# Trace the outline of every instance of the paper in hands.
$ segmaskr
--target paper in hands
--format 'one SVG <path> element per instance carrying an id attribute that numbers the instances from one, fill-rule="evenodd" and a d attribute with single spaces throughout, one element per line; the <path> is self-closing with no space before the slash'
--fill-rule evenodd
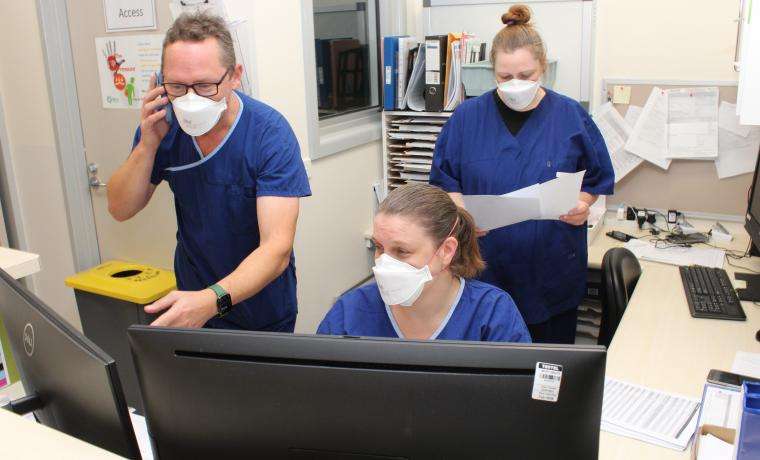
<path id="1" fill-rule="evenodd" d="M 473 217 L 478 228 L 485 230 L 490 230 L 529 220 L 557 220 L 562 215 L 566 214 L 578 204 L 581 185 L 586 170 L 575 173 L 557 173 L 557 178 L 540 184 L 536 184 L 502 195 L 463 195 L 465 207 Z"/>

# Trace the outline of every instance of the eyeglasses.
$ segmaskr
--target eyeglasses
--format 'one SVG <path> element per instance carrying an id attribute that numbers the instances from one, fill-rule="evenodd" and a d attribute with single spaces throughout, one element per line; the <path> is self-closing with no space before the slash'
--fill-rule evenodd
<path id="1" fill-rule="evenodd" d="M 209 82 L 201 82 L 188 85 L 186 84 L 169 82 L 162 85 L 169 96 L 176 97 L 184 96 L 188 92 L 188 88 L 192 87 L 194 92 L 199 96 L 208 97 L 215 96 L 219 90 L 219 86 L 224 80 L 230 72 L 229 68 L 217 83 Z"/>

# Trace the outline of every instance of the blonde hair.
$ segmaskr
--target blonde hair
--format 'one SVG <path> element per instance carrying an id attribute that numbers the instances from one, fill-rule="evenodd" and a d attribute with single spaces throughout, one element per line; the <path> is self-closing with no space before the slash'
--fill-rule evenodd
<path id="1" fill-rule="evenodd" d="M 546 50 L 543 40 L 536 30 L 530 22 L 531 16 L 531 11 L 529 7 L 522 4 L 518 4 L 510 7 L 507 13 L 502 15 L 501 20 L 505 25 L 496 35 L 493 40 L 490 55 L 490 61 L 494 65 L 497 52 L 502 51 L 510 54 L 518 49 L 524 48 L 528 49 L 540 64 L 542 69 L 546 69 L 547 65 Z"/>
<path id="2" fill-rule="evenodd" d="M 409 218 L 422 227 L 429 236 L 439 245 L 450 235 L 458 241 L 458 247 L 449 267 L 453 275 L 468 278 L 476 277 L 485 267 L 485 263 L 481 257 L 477 240 L 475 223 L 470 214 L 464 209 L 457 206 L 445 191 L 439 188 L 428 184 L 406 184 L 390 192 L 380 206 L 377 214 L 396 215 Z"/>

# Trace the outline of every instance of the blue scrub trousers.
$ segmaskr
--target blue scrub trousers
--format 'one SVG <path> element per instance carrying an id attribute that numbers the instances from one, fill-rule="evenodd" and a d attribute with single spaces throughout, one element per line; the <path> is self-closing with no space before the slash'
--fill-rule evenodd
<path id="1" fill-rule="evenodd" d="M 567 311 L 551 317 L 545 322 L 527 325 L 529 332 L 534 343 L 549 343 L 574 344 L 577 325 L 577 318 L 578 308 L 574 308 Z"/>
<path id="2" fill-rule="evenodd" d="M 276 332 L 286 332 L 290 333 L 294 332 L 295 323 L 296 323 L 297 314 L 293 314 L 280 321 L 256 329 L 257 331 Z M 245 330 L 250 330 L 241 327 L 233 322 L 228 321 L 223 317 L 214 317 L 203 326 L 207 328 L 218 329 Z"/>

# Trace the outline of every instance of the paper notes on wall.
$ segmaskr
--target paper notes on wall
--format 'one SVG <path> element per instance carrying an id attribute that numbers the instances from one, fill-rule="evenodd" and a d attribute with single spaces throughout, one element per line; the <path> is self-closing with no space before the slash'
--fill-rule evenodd
<path id="1" fill-rule="evenodd" d="M 663 169 L 668 169 L 671 161 L 668 157 L 668 123 L 668 113 L 667 92 L 655 86 L 652 91 L 633 129 L 632 133 L 625 146 L 626 150 Z"/>
<path id="2" fill-rule="evenodd" d="M 624 177 L 644 161 L 641 157 L 632 154 L 625 150 L 625 146 L 631 134 L 631 124 L 623 118 L 610 102 L 608 102 L 600 107 L 593 115 L 594 120 L 599 129 L 604 139 L 611 158 L 615 176 L 616 183 Z"/>
<path id="3" fill-rule="evenodd" d="M 667 171 L 673 160 L 710 160 L 715 162 L 718 177 L 722 179 L 754 171 L 760 144 L 760 127 L 740 125 L 734 104 L 719 101 L 719 91 L 717 87 L 689 88 L 665 90 L 654 86 L 644 107 L 629 106 L 624 118 L 609 101 L 595 111 L 593 117 L 603 136 L 612 160 L 616 183 L 645 160 Z"/>
<path id="4" fill-rule="evenodd" d="M 753 172 L 755 167 L 760 146 L 760 127 L 739 125 L 739 118 L 736 114 L 736 105 L 725 102 L 721 102 L 719 117 L 719 152 L 718 157 L 715 161 L 716 170 L 720 179 Z"/>

